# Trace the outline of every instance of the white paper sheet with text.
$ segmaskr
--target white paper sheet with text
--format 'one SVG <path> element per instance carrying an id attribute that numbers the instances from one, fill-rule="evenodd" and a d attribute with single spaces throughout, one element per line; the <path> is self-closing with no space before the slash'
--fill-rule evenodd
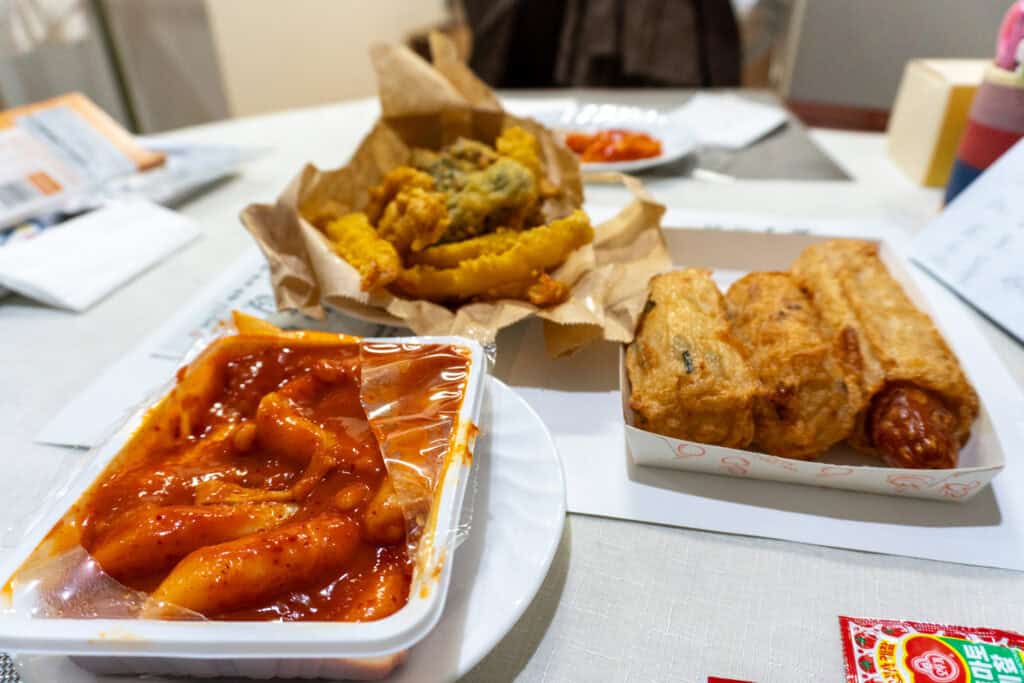
<path id="1" fill-rule="evenodd" d="M 1021 140 L 985 171 L 916 236 L 911 257 L 1024 344 L 1024 140 Z"/>

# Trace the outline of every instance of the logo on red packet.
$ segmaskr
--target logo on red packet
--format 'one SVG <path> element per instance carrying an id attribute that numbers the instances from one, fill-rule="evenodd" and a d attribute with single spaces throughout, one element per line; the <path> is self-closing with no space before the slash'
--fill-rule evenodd
<path id="1" fill-rule="evenodd" d="M 914 683 L 967 683 L 968 680 L 965 669 L 954 650 L 937 638 L 923 635 L 914 635 L 906 639 L 903 644 L 906 651 L 905 662 L 914 676 Z"/>
<path id="2" fill-rule="evenodd" d="M 977 628 L 898 620 L 840 617 L 843 652 L 847 667 L 846 683 L 1024 683 L 1024 636 L 1013 632 L 987 628 Z"/>

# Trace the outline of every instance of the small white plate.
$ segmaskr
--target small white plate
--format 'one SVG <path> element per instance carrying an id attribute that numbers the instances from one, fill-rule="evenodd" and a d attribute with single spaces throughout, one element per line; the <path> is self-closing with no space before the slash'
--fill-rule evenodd
<path id="1" fill-rule="evenodd" d="M 602 163 L 581 162 L 581 169 L 585 172 L 632 172 L 679 160 L 695 151 L 697 147 L 697 141 L 690 128 L 655 109 L 611 104 L 573 104 L 555 108 L 539 107 L 530 115 L 556 132 L 564 135 L 573 132 L 592 132 L 612 128 L 620 128 L 646 133 L 659 140 L 662 146 L 662 153 L 658 156 L 634 160 Z"/>
<path id="2" fill-rule="evenodd" d="M 561 539 L 565 515 L 565 488 L 562 466 L 549 433 L 542 420 L 518 394 L 497 379 L 489 378 L 481 416 L 481 434 L 476 444 L 478 486 L 475 501 L 467 491 L 466 507 L 474 507 L 470 535 L 457 550 L 445 613 L 431 634 L 410 651 L 408 659 L 388 680 L 394 682 L 455 679 L 468 673 L 513 627 L 541 587 Z M 66 657 L 19 655 L 12 656 L 23 681 L 61 681 L 65 683 L 122 683 L 141 679 L 119 676 L 97 676 L 76 666 Z M 176 679 L 146 676 L 151 683 L 173 683 Z"/>

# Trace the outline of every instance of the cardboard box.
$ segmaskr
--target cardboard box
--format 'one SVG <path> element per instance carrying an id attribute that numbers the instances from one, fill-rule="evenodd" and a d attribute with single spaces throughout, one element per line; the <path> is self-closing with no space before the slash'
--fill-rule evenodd
<path id="1" fill-rule="evenodd" d="M 944 187 L 948 180 L 974 95 L 991 60 L 961 60 L 921 59 L 910 61 L 906 66 L 890 119 L 888 130 L 888 150 L 890 158 L 916 183 L 933 187 Z"/>
<path id="2" fill-rule="evenodd" d="M 939 470 L 889 468 L 876 459 L 859 453 L 843 443 L 835 446 L 817 461 L 802 461 L 751 451 L 685 441 L 636 428 L 629 404 L 630 384 L 625 365 L 625 346 L 620 354 L 620 384 L 626 439 L 632 458 L 637 465 L 686 470 L 730 476 L 956 502 L 967 501 L 983 489 L 1005 465 L 1005 454 L 990 407 L 998 405 L 999 398 L 986 391 L 986 375 L 972 363 L 972 349 L 957 325 L 946 322 L 946 309 L 932 305 L 915 284 L 909 264 L 884 242 L 880 246 L 880 257 L 914 303 L 931 317 L 959 359 L 966 374 L 980 395 L 981 409 L 968 444 L 961 450 L 958 468 Z M 833 238 L 813 235 L 689 229 L 665 230 L 669 249 L 675 264 L 713 269 L 716 282 L 723 291 L 749 271 L 787 270 L 806 246 Z M 1015 428 L 1011 415 L 1008 424 L 1002 424 L 1004 434 L 1012 434 Z"/>

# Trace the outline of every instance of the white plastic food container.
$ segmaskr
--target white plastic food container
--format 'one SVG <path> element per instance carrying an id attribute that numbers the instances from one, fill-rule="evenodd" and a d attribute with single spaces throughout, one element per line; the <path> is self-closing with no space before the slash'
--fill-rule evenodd
<path id="1" fill-rule="evenodd" d="M 460 528 L 462 505 L 472 465 L 472 449 L 482 402 L 487 362 L 480 344 L 457 336 L 368 339 L 363 341 L 393 344 L 450 344 L 470 349 L 471 359 L 467 385 L 444 474 L 434 495 L 434 524 L 424 529 L 423 538 L 434 538 L 425 560 L 416 564 L 407 605 L 390 616 L 374 622 L 274 622 L 168 621 L 141 619 L 97 619 L 35 618 L 12 611 L 9 593 L 0 594 L 0 649 L 16 652 L 72 655 L 80 666 L 99 673 L 144 673 L 206 677 L 219 676 L 377 679 L 387 675 L 404 659 L 404 652 L 428 635 L 442 615 L 449 585 L 455 541 L 467 530 Z M 61 491 L 23 542 L 0 562 L 0 585 L 4 585 L 68 509 L 94 481 L 142 423 L 148 406 L 136 412 L 107 442 L 85 456 L 91 462 Z"/>
<path id="2" fill-rule="evenodd" d="M 633 460 L 639 465 L 876 493 L 957 502 L 967 501 L 983 489 L 1005 465 L 1005 451 L 1001 438 L 1015 433 L 1015 417 L 999 396 L 993 396 L 986 379 L 992 371 L 992 363 L 979 363 L 978 352 L 960 330 L 971 324 L 960 311 L 936 305 L 924 295 L 911 274 L 911 266 L 884 242 L 880 242 L 880 257 L 915 305 L 930 315 L 958 358 L 980 398 L 980 412 L 969 441 L 961 451 L 958 468 L 939 470 L 891 468 L 842 444 L 835 446 L 817 461 L 802 461 L 751 451 L 685 441 L 636 428 L 629 404 L 631 389 L 625 363 L 625 346 L 620 354 L 620 384 L 626 439 Z M 838 238 L 812 235 L 685 229 L 672 229 L 665 232 L 673 262 L 681 266 L 710 268 L 722 293 L 736 280 L 751 271 L 787 270 L 807 245 Z"/>

